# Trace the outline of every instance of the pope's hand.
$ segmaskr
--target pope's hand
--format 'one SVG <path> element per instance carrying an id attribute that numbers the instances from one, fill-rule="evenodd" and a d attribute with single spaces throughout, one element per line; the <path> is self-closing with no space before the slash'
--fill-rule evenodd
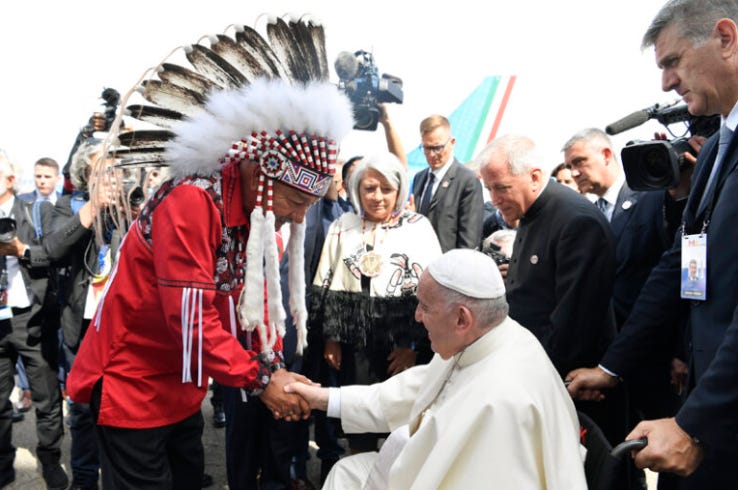
<path id="1" fill-rule="evenodd" d="M 285 386 L 283 390 L 287 393 L 293 393 L 298 395 L 308 402 L 311 408 L 326 411 L 328 406 L 328 398 L 329 392 L 328 388 L 323 388 L 315 384 L 307 384 L 300 382 L 295 382 Z"/>

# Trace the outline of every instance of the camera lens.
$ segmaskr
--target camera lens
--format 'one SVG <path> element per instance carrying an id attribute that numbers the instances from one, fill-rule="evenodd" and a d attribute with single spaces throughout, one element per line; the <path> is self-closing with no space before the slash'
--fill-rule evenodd
<path id="1" fill-rule="evenodd" d="M 16 235 L 16 222 L 13 218 L 9 218 L 0 218 L 0 242 L 7 243 L 11 242 Z"/>

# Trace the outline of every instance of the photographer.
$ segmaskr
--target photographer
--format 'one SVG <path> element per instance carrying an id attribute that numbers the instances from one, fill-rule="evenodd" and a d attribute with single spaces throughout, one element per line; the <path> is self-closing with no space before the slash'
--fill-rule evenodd
<path id="1" fill-rule="evenodd" d="M 0 487 L 15 481 L 14 459 L 15 449 L 12 443 L 12 406 L 9 396 L 14 384 L 15 363 L 18 357 L 22 358 L 26 367 L 36 412 L 38 445 L 36 453 L 42 467 L 42 474 L 48 489 L 65 489 L 69 479 L 60 464 L 63 429 L 63 419 L 60 390 L 57 378 L 57 332 L 53 329 L 46 329 L 47 311 L 54 300 L 47 294 L 49 258 L 42 244 L 42 238 L 50 231 L 51 203 L 41 203 L 34 211 L 34 205 L 15 198 L 16 170 L 4 153 L 0 152 L 0 214 L 4 217 L 0 222 L 0 329 L 0 430 Z"/>
<path id="2" fill-rule="evenodd" d="M 74 155 L 81 144 L 93 138 L 95 132 L 108 132 L 111 128 L 116 116 L 116 110 L 120 100 L 120 95 L 115 89 L 109 88 L 105 88 L 102 92 L 100 98 L 104 100 L 104 112 L 94 112 L 85 126 L 81 128 L 72 146 L 66 163 L 62 171 L 64 178 L 64 194 L 73 192 L 73 185 L 70 179 L 70 171 Z"/>
<path id="3" fill-rule="evenodd" d="M 94 228 L 96 213 L 89 195 L 88 181 L 91 172 L 102 152 L 101 140 L 90 139 L 82 142 L 73 156 L 70 168 L 70 178 L 74 188 L 73 193 L 62 196 L 54 208 L 53 219 L 54 232 L 47 237 L 45 244 L 49 254 L 60 266 L 58 278 L 63 338 L 62 347 L 67 366 L 71 369 L 82 338 L 91 320 L 99 295 L 106 283 L 112 267 L 112 260 L 120 243 L 121 233 L 113 225 L 110 219 L 104 220 L 102 233 L 103 243 L 96 242 Z M 72 439 L 71 459 L 73 486 L 83 488 L 96 488 L 99 470 L 98 449 L 89 404 L 69 402 L 69 422 Z M 112 197 L 110 185 L 100 185 L 97 189 L 97 205 L 104 210 Z"/>

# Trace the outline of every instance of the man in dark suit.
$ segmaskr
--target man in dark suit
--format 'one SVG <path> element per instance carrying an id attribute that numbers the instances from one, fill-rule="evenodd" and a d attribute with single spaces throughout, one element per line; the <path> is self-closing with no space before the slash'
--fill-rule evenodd
<path id="1" fill-rule="evenodd" d="M 615 270 L 614 241 L 606 219 L 585 197 L 550 179 L 537 154 L 536 146 L 529 138 L 511 135 L 495 139 L 476 157 L 485 187 L 490 191 L 492 202 L 498 209 L 507 223 L 520 221 L 506 279 L 506 288 L 511 317 L 533 332 L 542 344 L 561 376 L 585 360 L 594 361 L 604 352 L 616 331 L 610 302 Z M 590 402 L 578 404 L 577 408 L 591 416 L 612 441 L 624 438 L 624 408 L 612 402 L 604 406 Z"/>
<path id="2" fill-rule="evenodd" d="M 733 134 L 738 123 L 738 27 L 738 1 L 724 0 L 707 3 L 700 0 L 672 0 L 660 10 L 643 38 L 643 47 L 654 46 L 657 64 L 662 69 L 662 86 L 665 91 L 676 90 L 684 99 L 692 115 L 721 114 L 722 130 L 707 141 L 700 151 L 691 192 L 683 217 L 685 239 L 676 241 L 653 270 L 622 330 L 596 368 L 576 370 L 568 374 L 572 396 L 599 400 L 603 388 L 616 385 L 619 376 L 627 380 L 641 375 L 642 363 L 666 338 L 668 325 L 687 315 L 690 321 L 690 394 L 675 417 L 641 422 L 628 438 L 648 437 L 648 445 L 634 455 L 637 466 L 684 475 L 683 488 L 735 489 L 735 463 L 738 459 L 738 325 L 736 303 L 738 292 L 738 256 L 735 245 L 738 240 L 738 217 L 734 200 L 738 189 L 738 140 Z M 682 247 L 691 235 L 706 235 L 706 297 L 704 301 L 681 300 L 680 289 Z"/>
<path id="3" fill-rule="evenodd" d="M 550 179 L 536 155 L 535 143 L 526 137 L 510 135 L 495 139 L 477 157 L 485 187 L 489 189 L 493 204 L 497 207 L 506 222 L 520 221 L 506 280 L 506 288 L 511 317 L 533 332 L 541 341 L 559 372 L 564 374 L 581 359 L 597 359 L 597 353 L 602 353 L 616 333 L 610 305 L 615 267 L 613 238 L 604 216 L 583 196 Z"/>
<path id="4" fill-rule="evenodd" d="M 582 191 L 597 196 L 595 203 L 609 222 L 615 241 L 615 253 L 616 267 L 612 301 L 618 330 L 622 327 L 652 269 L 658 262 L 661 255 L 674 239 L 667 235 L 665 207 L 679 204 L 668 196 L 666 191 L 634 191 L 628 185 L 611 141 L 605 132 L 596 128 L 588 128 L 575 133 L 563 146 L 565 161 L 570 168 L 573 179 Z M 643 368 L 643 375 L 629 381 L 627 386 L 629 430 L 639 421 L 645 418 L 658 418 L 672 416 L 678 408 L 678 399 L 671 385 L 671 365 L 678 349 L 679 331 L 682 326 L 678 323 L 673 325 L 669 337 L 674 340 L 670 343 L 664 342 L 661 348 L 653 351 L 648 366 Z M 644 477 L 641 471 L 631 471 L 631 482 Z M 663 478 L 659 489 L 667 489 Z"/>
<path id="5" fill-rule="evenodd" d="M 449 121 L 442 115 L 433 115 L 424 119 L 420 125 L 422 148 L 429 166 L 417 174 L 413 183 L 412 193 L 416 210 L 428 218 L 437 234 L 443 252 L 457 248 L 478 248 L 482 238 L 483 210 L 482 186 L 474 173 L 457 161 L 453 155 L 455 140 L 452 135 Z"/>
<path id="6" fill-rule="evenodd" d="M 613 295 L 613 304 L 618 328 L 625 322 L 636 299 L 652 268 L 657 264 L 660 257 L 671 241 L 666 238 L 663 211 L 665 191 L 635 191 L 629 188 L 610 139 L 604 131 L 596 128 L 589 128 L 578 132 L 567 141 L 563 148 L 566 163 L 571 167 L 572 176 L 582 192 L 597 195 L 596 203 L 609 222 L 616 242 L 616 271 Z"/>
<path id="7" fill-rule="evenodd" d="M 65 489 L 70 482 L 60 463 L 63 426 L 61 395 L 57 379 L 57 332 L 44 328 L 48 309 L 53 300 L 47 296 L 49 259 L 42 243 L 42 237 L 50 231 L 50 217 L 53 207 L 48 203 L 42 203 L 35 218 L 33 204 L 14 198 L 15 170 L 7 156 L 0 152 L 0 216 L 14 219 L 14 233 L 9 221 L 2 221 L 0 241 L 0 487 L 15 480 L 15 472 L 13 466 L 15 451 L 12 441 L 12 408 L 9 396 L 14 385 L 15 363 L 17 357 L 22 357 L 26 366 L 36 412 L 38 444 L 36 454 L 41 464 L 43 477 L 48 489 Z"/>
<path id="8" fill-rule="evenodd" d="M 41 158 L 34 164 L 34 178 L 35 190 L 28 193 L 20 194 L 17 197 L 28 202 L 33 202 L 37 200 L 43 200 L 51 202 L 51 204 L 55 204 L 61 193 L 56 190 L 56 186 L 60 179 L 58 162 L 51 158 Z"/>

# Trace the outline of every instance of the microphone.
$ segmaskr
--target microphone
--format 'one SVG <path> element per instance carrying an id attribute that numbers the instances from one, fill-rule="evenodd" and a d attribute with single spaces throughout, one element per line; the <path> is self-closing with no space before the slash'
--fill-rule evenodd
<path id="1" fill-rule="evenodd" d="M 688 120 L 691 116 L 688 112 L 686 104 L 677 105 L 679 101 L 668 104 L 657 104 L 642 110 L 636 111 L 627 116 L 605 127 L 605 132 L 610 135 L 614 135 L 639 126 L 651 119 L 655 118 L 662 124 L 667 125 Z"/>
<path id="2" fill-rule="evenodd" d="M 334 65 L 335 70 L 340 80 L 352 80 L 356 75 L 359 68 L 359 62 L 354 54 L 346 51 L 342 51 L 337 56 Z"/>
<path id="3" fill-rule="evenodd" d="M 646 109 L 631 113 L 631 114 L 612 123 L 605 128 L 605 132 L 610 135 L 614 135 L 636 127 L 641 125 L 648 121 L 651 117 L 650 112 Z"/>

